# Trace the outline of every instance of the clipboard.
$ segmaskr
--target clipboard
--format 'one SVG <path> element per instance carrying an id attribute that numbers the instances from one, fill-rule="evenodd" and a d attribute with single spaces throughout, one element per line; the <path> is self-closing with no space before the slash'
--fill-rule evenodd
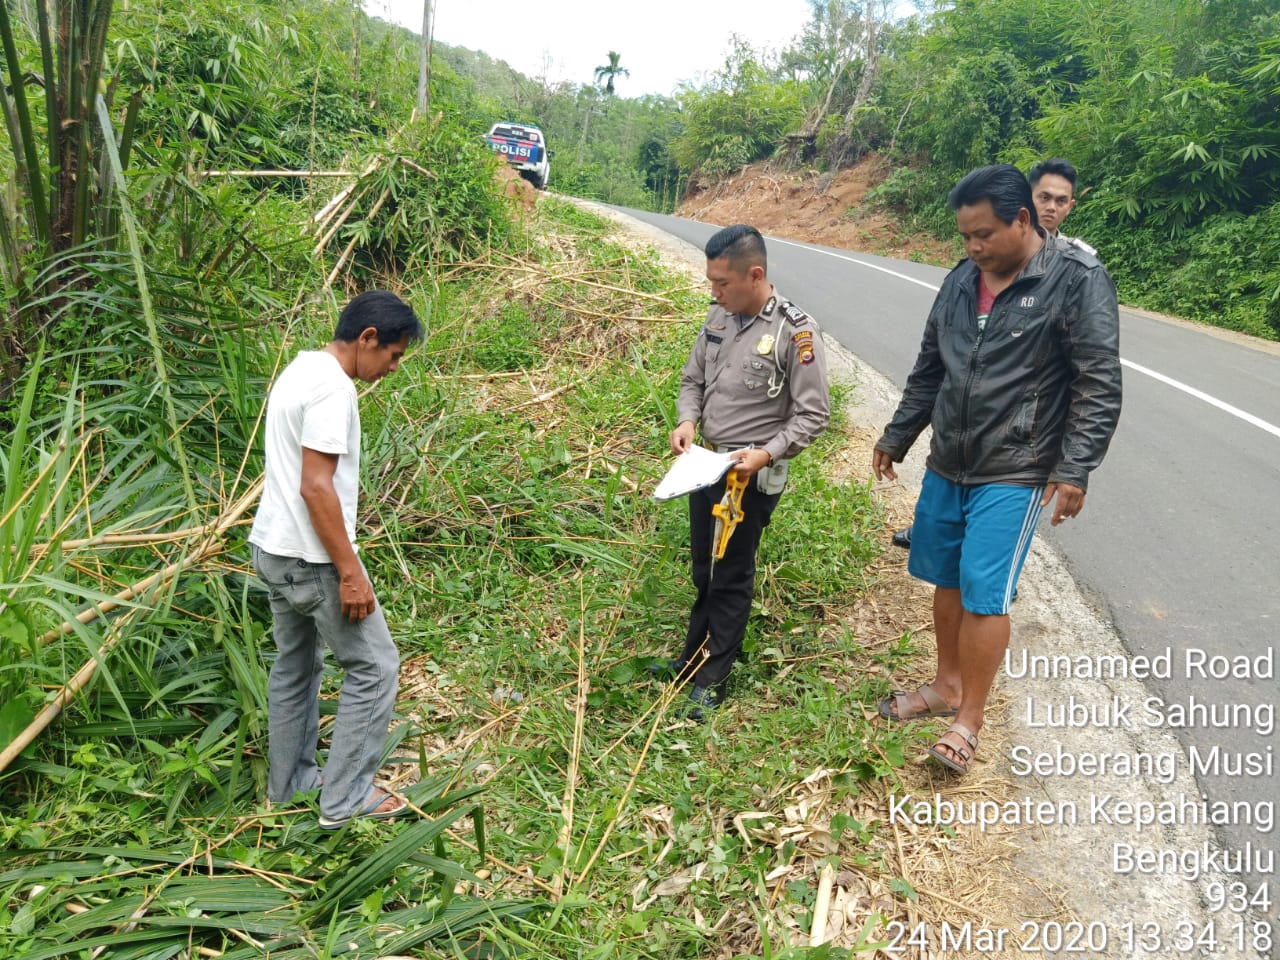
<path id="1" fill-rule="evenodd" d="M 654 490 L 653 498 L 658 501 L 664 501 L 684 496 L 696 490 L 711 486 L 720 480 L 734 464 L 737 458 L 731 453 L 716 453 L 704 447 L 694 445 L 677 458 Z"/>

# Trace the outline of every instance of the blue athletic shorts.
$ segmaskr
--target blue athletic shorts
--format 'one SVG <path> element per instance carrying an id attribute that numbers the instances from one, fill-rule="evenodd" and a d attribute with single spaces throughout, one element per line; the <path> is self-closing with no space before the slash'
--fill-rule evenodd
<path id="1" fill-rule="evenodd" d="M 927 469 L 915 512 L 908 567 L 911 575 L 942 588 L 960 588 L 963 608 L 977 614 L 1007 614 L 1016 589 L 1016 585 L 1039 518 L 1044 488 L 995 483 L 973 486 L 960 486 Z"/>

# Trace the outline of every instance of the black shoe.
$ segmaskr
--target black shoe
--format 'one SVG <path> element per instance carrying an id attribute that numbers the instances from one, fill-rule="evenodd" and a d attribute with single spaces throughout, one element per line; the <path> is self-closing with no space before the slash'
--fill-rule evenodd
<path id="1" fill-rule="evenodd" d="M 892 545 L 904 549 L 910 549 L 911 543 L 912 531 L 913 527 L 910 526 L 894 533 L 892 540 Z"/>
<path id="2" fill-rule="evenodd" d="M 685 664 L 677 659 L 664 660 L 658 659 L 650 662 L 647 668 L 649 675 L 655 679 L 669 681 L 676 679 L 684 668 Z"/>
<path id="3" fill-rule="evenodd" d="M 700 722 L 707 718 L 719 708 L 722 698 L 715 688 L 694 686 L 689 693 L 688 701 L 677 710 L 677 716 L 681 718 Z"/>

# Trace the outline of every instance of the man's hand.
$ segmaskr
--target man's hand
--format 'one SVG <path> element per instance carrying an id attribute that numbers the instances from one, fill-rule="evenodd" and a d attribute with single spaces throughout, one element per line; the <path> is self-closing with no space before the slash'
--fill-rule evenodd
<path id="1" fill-rule="evenodd" d="M 353 622 L 363 620 L 375 610 L 376 602 L 372 586 L 346 533 L 340 502 L 333 481 L 339 456 L 314 450 L 303 446 L 302 475 L 299 493 L 307 508 L 312 527 L 339 575 L 339 596 L 342 614 Z"/>
<path id="2" fill-rule="evenodd" d="M 1054 499 L 1056 493 L 1057 498 L 1052 517 L 1051 524 L 1055 526 L 1060 524 L 1064 520 L 1077 516 L 1083 508 L 1086 491 L 1076 486 L 1063 482 L 1051 482 L 1046 486 L 1041 503 L 1042 509 Z"/>
<path id="3" fill-rule="evenodd" d="M 894 469 L 892 457 L 887 453 L 876 448 L 873 452 L 872 467 L 876 480 L 886 480 L 897 481 L 897 475 Z"/>
<path id="4" fill-rule="evenodd" d="M 360 568 L 355 574 L 341 578 L 339 589 L 342 613 L 349 621 L 358 622 L 369 616 L 376 609 L 377 603 L 371 583 Z"/>
<path id="5" fill-rule="evenodd" d="M 736 460 L 735 472 L 739 475 L 748 478 L 754 475 L 761 469 L 772 463 L 772 458 L 768 452 L 762 449 L 745 449 L 737 451 L 733 454 Z"/>
<path id="6" fill-rule="evenodd" d="M 670 447 L 672 452 L 676 454 L 682 454 L 688 451 L 692 445 L 695 431 L 695 424 L 691 421 L 684 421 L 670 434 Z"/>

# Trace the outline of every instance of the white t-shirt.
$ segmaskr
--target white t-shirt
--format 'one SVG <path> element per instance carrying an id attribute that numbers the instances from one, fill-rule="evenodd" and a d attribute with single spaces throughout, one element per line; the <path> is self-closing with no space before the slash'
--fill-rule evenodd
<path id="1" fill-rule="evenodd" d="M 354 544 L 358 494 L 360 442 L 361 433 L 355 385 L 332 354 L 322 351 L 303 351 L 284 369 L 268 396 L 265 421 L 265 485 L 249 540 L 267 553 L 319 563 L 332 562 L 312 527 L 308 509 L 300 494 L 303 448 L 339 456 L 333 482 L 339 499 L 348 538 Z"/>

